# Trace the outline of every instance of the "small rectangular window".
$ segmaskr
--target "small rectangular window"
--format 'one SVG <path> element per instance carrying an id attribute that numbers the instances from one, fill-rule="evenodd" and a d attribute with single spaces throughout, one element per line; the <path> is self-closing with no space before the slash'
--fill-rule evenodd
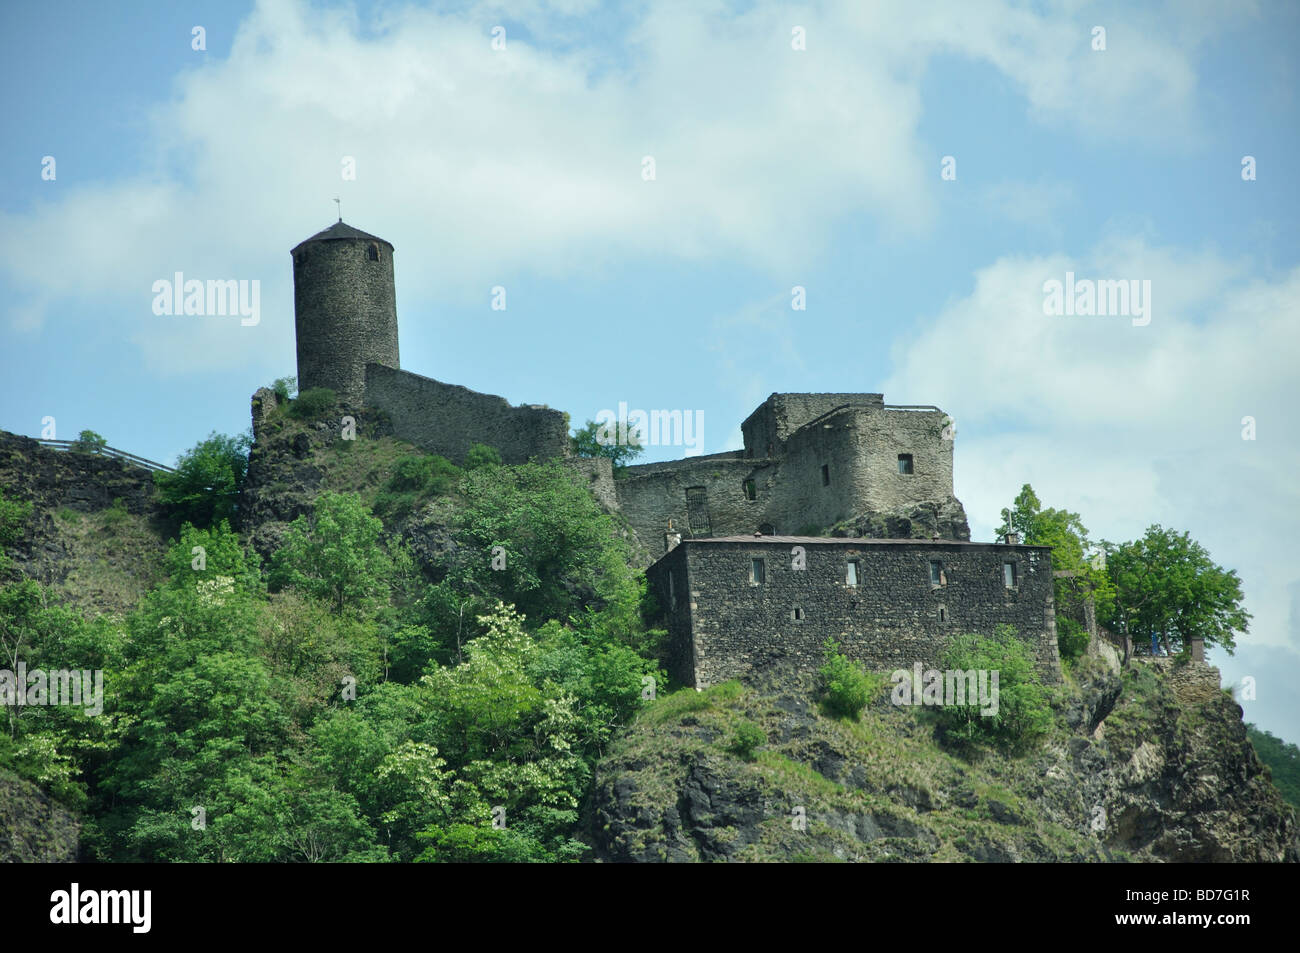
<path id="1" fill-rule="evenodd" d="M 857 560 L 848 560 L 846 567 L 846 585 L 850 587 L 856 587 L 858 584 L 858 576 L 859 564 Z"/>
<path id="2" fill-rule="evenodd" d="M 1004 562 L 1004 586 L 1009 589 L 1015 588 L 1017 583 L 1016 576 L 1016 566 L 1014 562 Z"/>
<path id="3" fill-rule="evenodd" d="M 942 562 L 938 560 L 932 560 L 929 562 L 930 574 L 930 584 L 935 587 L 946 585 L 946 581 L 944 575 Z"/>
<path id="4" fill-rule="evenodd" d="M 825 486 L 829 486 L 830 482 L 829 469 L 828 465 L 822 465 L 821 469 L 822 485 Z"/>
<path id="5" fill-rule="evenodd" d="M 756 585 L 762 585 L 765 581 L 765 561 L 760 558 L 755 558 L 751 560 L 751 584 Z"/>
<path id="6" fill-rule="evenodd" d="M 744 480 L 743 486 L 745 498 L 750 501 L 756 500 L 756 488 L 755 481 L 751 479 Z"/>
<path id="7" fill-rule="evenodd" d="M 676 611 L 676 603 L 674 579 L 673 575 L 670 572 L 668 577 L 669 583 L 670 610 Z"/>
<path id="8" fill-rule="evenodd" d="M 910 454 L 899 454 L 897 459 L 898 461 L 898 473 L 905 475 L 910 475 L 914 473 L 913 462 L 913 456 Z"/>

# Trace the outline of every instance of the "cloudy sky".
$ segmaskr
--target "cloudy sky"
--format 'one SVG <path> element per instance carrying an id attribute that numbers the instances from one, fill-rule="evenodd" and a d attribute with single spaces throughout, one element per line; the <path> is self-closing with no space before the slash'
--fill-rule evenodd
<path id="1" fill-rule="evenodd" d="M 334 221 L 336 196 L 347 222 L 393 242 L 404 368 L 587 419 L 616 406 L 704 411 L 704 453 L 739 447 L 739 422 L 772 391 L 883 391 L 890 403 L 939 404 L 957 419 L 956 485 L 977 539 L 991 539 L 998 512 L 1029 481 L 1046 504 L 1078 511 L 1096 538 L 1131 540 L 1153 522 L 1186 530 L 1243 578 L 1253 622 L 1235 657 L 1214 653 L 1226 683 L 1255 678 L 1247 719 L 1300 742 L 1299 423 L 1293 410 L 1300 345 L 1298 6 L 1289 2 L 1015 3 L 992 0 L 795 4 L 709 2 L 456 4 L 256 2 L 54 2 L 1 10 L 0 428 L 36 436 L 49 416 L 63 439 L 91 427 L 118 447 L 165 462 L 209 433 L 245 430 L 252 390 L 294 370 L 291 246 Z M 153 314 L 154 281 L 184 276 L 260 282 L 260 320 Z M 1150 289 L 1147 315 L 1045 314 L 1044 284 L 1132 280 Z M 492 310 L 493 287 L 506 289 L 506 310 Z M 806 289 L 806 310 L 791 308 L 794 287 Z M 660 447 L 648 459 L 680 457 L 682 448 Z"/>

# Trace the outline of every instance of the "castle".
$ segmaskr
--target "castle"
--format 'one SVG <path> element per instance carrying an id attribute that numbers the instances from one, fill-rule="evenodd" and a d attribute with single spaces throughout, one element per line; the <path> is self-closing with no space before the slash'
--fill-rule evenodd
<path id="1" fill-rule="evenodd" d="M 972 543 L 964 510 L 954 495 L 952 421 L 936 406 L 886 405 L 880 393 L 773 394 L 742 423 L 743 449 L 628 467 L 615 476 L 608 458 L 576 458 L 571 455 L 568 415 L 541 405 L 521 405 L 400 369 L 392 244 L 339 221 L 293 248 L 298 388 L 331 388 L 345 407 L 382 410 L 400 439 L 459 464 L 474 442 L 493 446 L 507 465 L 558 457 L 580 472 L 603 507 L 627 520 L 674 639 L 674 667 L 680 680 L 700 687 L 780 656 L 810 662 L 827 634 L 839 638 L 850 652 L 874 664 L 935 663 L 948 633 L 989 630 L 1009 622 L 1031 643 L 1045 673 L 1060 678 L 1052 600 L 1050 549 Z M 794 546 L 806 552 L 806 568 L 785 569 Z"/>

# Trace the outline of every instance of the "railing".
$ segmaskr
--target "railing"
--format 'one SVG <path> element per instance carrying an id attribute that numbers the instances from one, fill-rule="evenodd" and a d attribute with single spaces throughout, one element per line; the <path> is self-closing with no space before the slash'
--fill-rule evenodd
<path id="1" fill-rule="evenodd" d="M 906 410 L 915 411 L 942 412 L 939 407 L 932 405 L 895 405 L 883 404 L 884 410 Z"/>
<path id="2" fill-rule="evenodd" d="M 112 447 L 102 446 L 92 448 L 77 441 L 61 440 L 37 439 L 37 444 L 58 450 L 77 452 L 84 452 L 119 459 L 125 462 L 151 471 L 176 472 L 174 468 L 164 465 Z"/>

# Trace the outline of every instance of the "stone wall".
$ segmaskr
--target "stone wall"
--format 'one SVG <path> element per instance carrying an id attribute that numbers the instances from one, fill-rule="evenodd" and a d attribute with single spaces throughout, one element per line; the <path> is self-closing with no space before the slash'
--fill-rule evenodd
<path id="1" fill-rule="evenodd" d="M 864 509 L 887 511 L 900 509 L 921 502 L 947 499 L 953 495 L 953 440 L 943 438 L 944 423 L 948 416 L 941 411 L 896 410 L 887 409 L 854 411 L 858 420 L 858 457 L 853 466 L 863 477 Z M 913 474 L 899 473 L 899 454 L 910 454 L 913 459 Z"/>
<path id="2" fill-rule="evenodd" d="M 795 431 L 824 414 L 844 405 L 879 408 L 883 406 L 883 395 L 860 393 L 773 393 L 741 424 L 746 457 L 761 458 L 785 453 L 784 442 Z"/>
<path id="3" fill-rule="evenodd" d="M 471 445 L 478 442 L 498 449 L 505 464 L 521 464 L 533 457 L 547 459 L 567 456 L 569 444 L 567 415 L 560 411 L 534 405 L 511 406 L 505 399 L 374 363 L 366 367 L 365 398 L 366 405 L 384 410 L 390 417 L 395 435 L 430 453 L 440 454 L 460 465 Z"/>
<path id="4" fill-rule="evenodd" d="M 343 403 L 358 407 L 363 399 L 367 364 L 372 362 L 400 368 L 394 287 L 393 248 L 388 242 L 351 239 L 307 241 L 294 250 L 295 323 L 299 390 L 325 386 L 334 390 Z M 370 259 L 372 244 L 377 251 L 377 260 Z"/>
<path id="5" fill-rule="evenodd" d="M 1044 677 L 1059 682 L 1060 668 L 1055 629 L 1049 547 L 894 540 L 829 540 L 788 538 L 685 541 L 646 572 L 674 639 L 671 661 L 674 677 L 702 688 L 781 661 L 813 669 L 821 664 L 825 638 L 839 639 L 846 654 L 879 671 L 907 667 L 918 661 L 927 667 L 937 667 L 952 636 L 968 633 L 991 634 L 998 624 L 1008 623 L 1032 646 Z M 760 585 L 750 584 L 751 559 L 764 559 L 765 581 Z M 930 560 L 941 560 L 945 585 L 931 587 Z M 1002 565 L 1009 560 L 1016 565 L 1016 587 L 1005 588 Z M 806 570 L 792 569 L 792 546 L 806 550 Z M 846 561 L 858 560 L 858 586 L 846 585 Z"/>

